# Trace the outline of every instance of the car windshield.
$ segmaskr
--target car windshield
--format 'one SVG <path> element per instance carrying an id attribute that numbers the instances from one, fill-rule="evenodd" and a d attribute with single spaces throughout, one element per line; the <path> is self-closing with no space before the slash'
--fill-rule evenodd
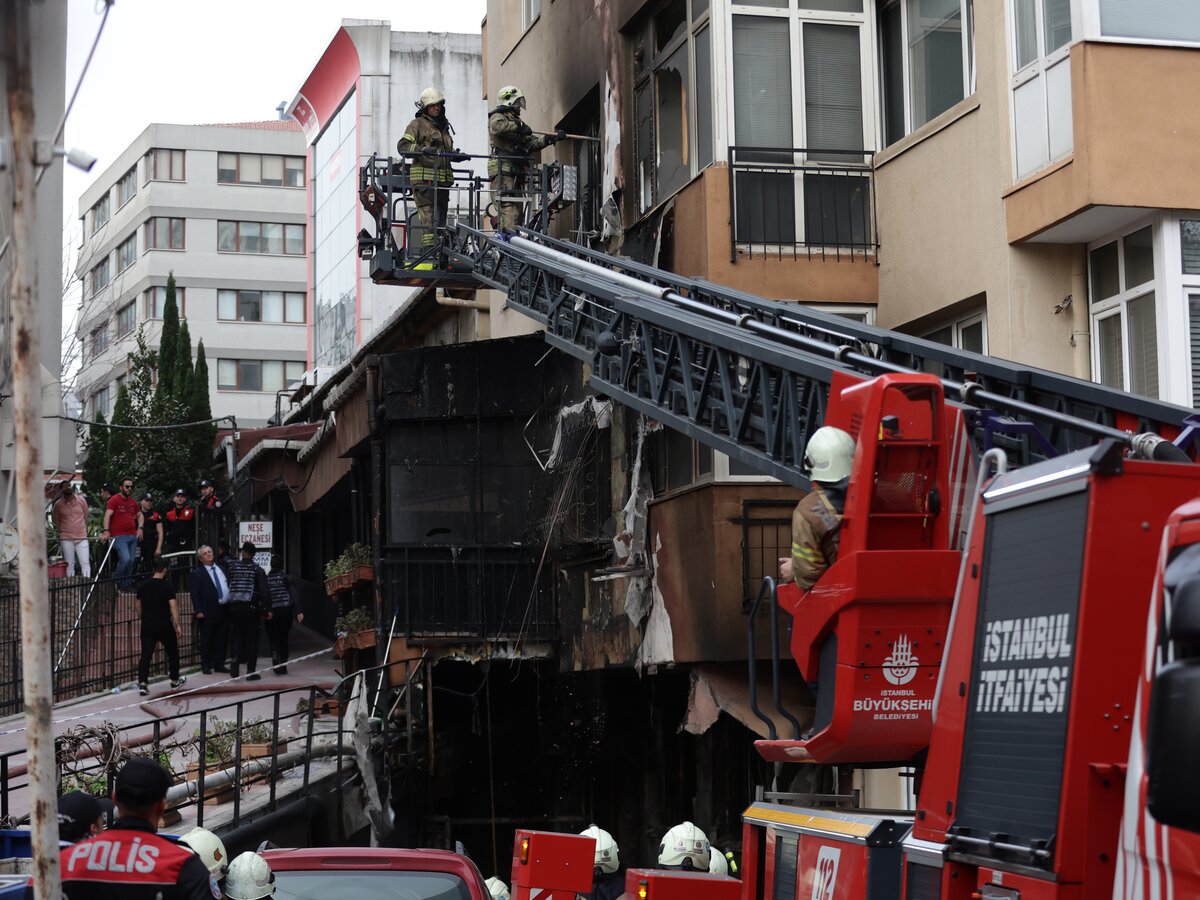
<path id="1" fill-rule="evenodd" d="M 275 900 L 363 900 L 367 897 L 380 900 L 471 900 L 471 894 L 465 882 L 458 876 L 446 873 L 402 871 L 340 871 L 331 870 L 322 872 L 300 871 L 275 871 Z"/>

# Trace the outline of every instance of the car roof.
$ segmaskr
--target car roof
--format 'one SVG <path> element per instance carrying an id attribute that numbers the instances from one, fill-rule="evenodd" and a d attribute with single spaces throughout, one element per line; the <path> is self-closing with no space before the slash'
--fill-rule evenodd
<path id="1" fill-rule="evenodd" d="M 261 854 L 274 871 L 410 871 L 441 872 L 454 874 L 469 882 L 474 882 L 479 878 L 477 868 L 468 857 L 447 850 L 429 849 L 406 849 L 347 847 L 326 847 L 320 848 L 275 849 L 265 851 Z"/>

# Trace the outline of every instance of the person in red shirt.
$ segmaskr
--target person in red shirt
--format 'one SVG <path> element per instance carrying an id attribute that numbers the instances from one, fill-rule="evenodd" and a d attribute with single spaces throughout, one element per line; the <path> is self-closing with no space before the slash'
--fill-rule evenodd
<path id="1" fill-rule="evenodd" d="M 118 559 L 115 576 L 119 587 L 125 590 L 131 589 L 136 546 L 143 533 L 143 514 L 138 501 L 133 498 L 133 480 L 127 477 L 121 480 L 119 492 L 109 499 L 105 512 L 102 539 L 111 539 Z"/>

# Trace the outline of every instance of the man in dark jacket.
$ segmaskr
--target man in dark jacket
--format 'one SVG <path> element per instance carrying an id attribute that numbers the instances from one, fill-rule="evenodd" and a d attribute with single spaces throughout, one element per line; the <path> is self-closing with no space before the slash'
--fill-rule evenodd
<path id="1" fill-rule="evenodd" d="M 497 96 L 497 105 L 489 115 L 488 127 L 492 158 L 488 161 L 488 172 L 493 188 L 499 195 L 499 228 L 510 231 L 523 221 L 522 208 L 526 199 L 525 193 L 531 155 L 565 137 L 565 133 L 560 130 L 552 135 L 534 135 L 530 127 L 521 120 L 521 112 L 526 106 L 526 100 L 519 88 L 510 85 L 501 89 Z"/>
<path id="2" fill-rule="evenodd" d="M 198 634 L 202 673 L 227 672 L 225 651 L 228 632 L 227 610 L 229 599 L 229 575 L 225 568 L 216 561 L 211 547 L 203 544 L 198 551 L 199 564 L 191 571 L 189 582 L 190 596 L 193 608 L 194 634 Z"/>
<path id="3" fill-rule="evenodd" d="M 259 628 L 262 611 L 266 606 L 269 592 L 266 581 L 266 575 L 254 559 L 256 548 L 253 543 L 245 542 L 241 550 L 241 558 L 229 563 L 229 618 L 231 641 L 230 649 L 232 661 L 230 672 L 234 677 L 238 676 L 242 664 L 246 665 L 247 681 L 258 680 L 262 677 L 256 672 Z"/>
<path id="4" fill-rule="evenodd" d="M 454 148 L 453 129 L 445 115 L 445 97 L 438 89 L 431 87 L 423 91 L 416 104 L 418 113 L 408 125 L 397 145 L 398 152 L 407 157 L 418 223 L 421 227 L 419 242 L 421 249 L 433 247 L 437 239 L 436 228 L 446 225 L 449 195 L 447 188 L 453 181 L 451 161 L 468 158 Z"/>
<path id="5" fill-rule="evenodd" d="M 69 900 L 135 900 L 157 898 L 161 900 L 221 900 L 221 891 L 203 863 L 189 848 L 156 834 L 156 825 L 166 808 L 166 797 L 170 781 L 168 774 L 158 763 L 148 757 L 134 757 L 117 774 L 113 796 L 119 814 L 112 827 L 98 835 L 63 848 L 61 854 L 63 896 Z"/>

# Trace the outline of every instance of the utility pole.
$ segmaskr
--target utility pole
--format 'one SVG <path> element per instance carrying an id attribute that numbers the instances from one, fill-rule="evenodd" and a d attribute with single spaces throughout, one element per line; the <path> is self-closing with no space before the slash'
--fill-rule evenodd
<path id="1" fill-rule="evenodd" d="M 4 47 L 12 144 L 13 196 L 12 236 L 14 256 L 11 284 L 11 327 L 17 515 L 20 542 L 19 571 L 23 681 L 28 747 L 34 895 L 41 898 L 61 897 L 56 790 L 56 765 L 52 724 L 53 695 L 50 623 L 41 447 L 42 411 L 40 327 L 37 311 L 36 165 L 50 163 L 53 142 L 44 143 L 41 152 L 46 159 L 38 160 L 30 50 L 33 38 L 30 27 L 29 0 L 3 0 Z"/>

